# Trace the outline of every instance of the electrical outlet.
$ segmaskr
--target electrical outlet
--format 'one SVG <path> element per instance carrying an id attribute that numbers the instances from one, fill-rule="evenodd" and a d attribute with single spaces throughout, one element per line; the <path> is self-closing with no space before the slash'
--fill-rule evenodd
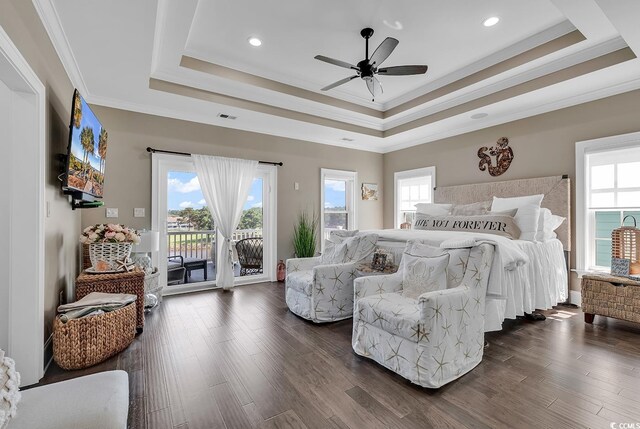
<path id="1" fill-rule="evenodd" d="M 145 208 L 134 208 L 134 217 L 139 218 L 145 217 Z"/>
<path id="2" fill-rule="evenodd" d="M 106 217 L 109 218 L 118 218 L 118 208 L 106 208 Z"/>

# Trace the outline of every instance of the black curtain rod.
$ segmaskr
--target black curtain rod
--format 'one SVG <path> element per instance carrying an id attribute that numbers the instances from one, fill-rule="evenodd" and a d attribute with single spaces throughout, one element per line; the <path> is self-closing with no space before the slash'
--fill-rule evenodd
<path id="1" fill-rule="evenodd" d="M 159 149 L 155 149 L 147 146 L 146 151 L 152 153 L 162 153 L 178 155 L 185 156 L 191 156 L 191 153 L 172 151 Z M 257 161 L 261 164 L 271 165 L 278 166 L 283 166 L 283 162 L 275 162 L 261 161 Z"/>

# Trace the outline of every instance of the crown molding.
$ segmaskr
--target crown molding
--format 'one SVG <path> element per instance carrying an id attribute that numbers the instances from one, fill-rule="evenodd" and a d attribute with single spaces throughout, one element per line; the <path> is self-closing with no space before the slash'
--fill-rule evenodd
<path id="1" fill-rule="evenodd" d="M 66 72 L 72 83 L 82 94 L 85 97 L 90 95 L 89 91 L 72 50 L 67 37 L 61 24 L 61 20 L 52 0 L 33 0 L 32 2 L 45 28 L 54 48 L 60 59 Z"/>

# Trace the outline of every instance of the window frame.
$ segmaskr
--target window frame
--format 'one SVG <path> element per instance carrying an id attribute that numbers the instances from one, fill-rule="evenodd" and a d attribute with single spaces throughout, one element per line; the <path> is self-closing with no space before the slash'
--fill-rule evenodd
<path id="1" fill-rule="evenodd" d="M 355 171 L 321 168 L 320 181 L 320 193 L 321 197 L 320 206 L 320 225 L 321 251 L 324 251 L 325 233 L 325 180 L 343 180 L 347 182 L 345 189 L 346 196 L 345 197 L 346 210 L 342 211 L 334 211 L 333 213 L 347 213 L 347 230 L 354 230 L 358 228 L 357 213 L 357 199 L 356 199 L 358 179 L 358 173 Z M 351 205 L 351 210 L 348 209 Z"/>
<path id="2" fill-rule="evenodd" d="M 618 150 L 636 148 L 640 147 L 640 132 L 626 134 L 577 142 L 575 149 L 576 175 L 576 265 L 575 271 L 580 277 L 588 272 L 596 270 L 609 272 L 609 268 L 596 265 L 595 226 L 595 211 L 589 207 L 590 203 L 589 195 L 591 191 L 590 187 L 591 181 L 590 172 L 588 171 L 589 161 L 588 156 L 593 154 Z M 622 212 L 640 209 L 635 207 L 616 207 L 614 211 Z M 617 176 L 614 174 L 614 189 L 617 189 Z M 603 207 L 602 212 L 609 208 Z"/>
<path id="3" fill-rule="evenodd" d="M 433 204 L 435 195 L 434 191 L 436 187 L 436 166 L 430 166 L 414 169 L 394 172 L 394 230 L 400 227 L 399 218 L 399 209 L 401 205 L 400 199 L 402 194 L 399 190 L 399 182 L 408 179 L 414 179 L 427 176 L 431 177 L 430 199 Z"/>

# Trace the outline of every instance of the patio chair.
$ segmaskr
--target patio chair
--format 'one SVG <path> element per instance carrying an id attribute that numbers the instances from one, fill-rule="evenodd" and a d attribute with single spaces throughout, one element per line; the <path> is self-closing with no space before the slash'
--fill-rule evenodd
<path id="1" fill-rule="evenodd" d="M 263 273 L 263 238 L 253 237 L 255 238 L 248 238 L 240 240 L 235 245 L 240 266 L 240 275 L 242 276 Z"/>
<path id="2" fill-rule="evenodd" d="M 186 273 L 186 269 L 184 266 L 184 258 L 180 255 L 174 255 L 168 257 L 167 272 L 167 285 L 175 285 L 182 284 L 184 281 Z"/>

